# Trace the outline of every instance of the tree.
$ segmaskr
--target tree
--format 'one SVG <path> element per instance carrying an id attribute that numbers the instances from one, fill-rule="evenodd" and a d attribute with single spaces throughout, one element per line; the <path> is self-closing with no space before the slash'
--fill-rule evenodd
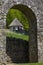
<path id="1" fill-rule="evenodd" d="M 6 24 L 8 29 L 10 23 L 16 18 L 18 18 L 18 19 L 22 24 L 23 25 L 25 30 L 28 30 L 29 28 L 29 23 L 25 15 L 26 14 L 24 14 L 20 11 L 17 9 L 10 9 L 6 17 Z"/>

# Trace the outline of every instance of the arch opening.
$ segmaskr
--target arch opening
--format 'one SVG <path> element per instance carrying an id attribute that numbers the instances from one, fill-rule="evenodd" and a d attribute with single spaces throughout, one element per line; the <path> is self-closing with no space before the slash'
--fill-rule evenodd
<path id="1" fill-rule="evenodd" d="M 26 61 L 24 61 L 26 63 L 26 62 L 38 62 L 38 49 L 37 49 L 37 20 L 35 15 L 32 10 L 25 5 L 19 4 L 18 5 L 15 5 L 11 9 L 17 9 L 20 10 L 23 14 L 25 14 L 26 18 L 28 19 L 29 22 L 29 28 L 28 31 L 29 31 L 29 34 L 28 34 L 29 35 L 29 42 L 27 43 L 27 56 L 28 58 L 27 59 L 25 57 Z M 21 41 L 21 42 L 19 41 L 19 43 L 21 43 L 21 44 L 25 42 L 23 42 Z M 19 63 L 23 61 L 19 61 Z M 7 44 L 6 44 L 6 47 L 7 47 Z M 8 54 L 7 51 L 6 52 Z M 7 41 L 8 41 L 8 40 Z M 13 41 L 14 41 L 14 40 Z M 16 42 L 16 41 L 15 41 Z M 8 42 L 7 42 L 8 43 Z M 22 42 L 22 43 L 21 42 Z M 20 44 L 19 45 L 20 45 Z"/>

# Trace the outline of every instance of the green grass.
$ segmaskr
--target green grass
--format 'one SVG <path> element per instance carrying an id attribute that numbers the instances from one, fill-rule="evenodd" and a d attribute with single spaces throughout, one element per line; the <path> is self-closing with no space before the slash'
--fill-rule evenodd
<path id="1" fill-rule="evenodd" d="M 18 65 L 43 65 L 43 63 L 26 63 L 28 64 L 24 63 L 26 64 L 15 64 Z"/>
<path id="2" fill-rule="evenodd" d="M 16 63 L 10 65 L 42 65 L 43 65 L 43 63 L 27 63 L 21 64 L 23 63 L 19 64 L 14 64 Z M 11 64 L 7 64 L 9 65 Z"/>
<path id="3" fill-rule="evenodd" d="M 27 35 L 22 34 L 14 32 L 7 32 L 7 36 L 6 34 L 7 37 L 11 37 L 24 40 L 28 41 L 29 40 L 29 36 Z"/>

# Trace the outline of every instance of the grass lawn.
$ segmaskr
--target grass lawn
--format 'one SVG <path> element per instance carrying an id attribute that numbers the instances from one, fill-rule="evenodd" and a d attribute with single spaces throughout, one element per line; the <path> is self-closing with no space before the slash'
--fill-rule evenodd
<path id="1" fill-rule="evenodd" d="M 24 64 L 5 64 L 8 65 L 43 65 L 43 63 L 26 63 Z"/>
<path id="2" fill-rule="evenodd" d="M 12 38 L 16 37 L 15 38 L 24 40 L 28 41 L 29 40 L 29 36 L 27 35 L 22 34 L 14 32 L 7 32 L 6 36 L 10 37 L 14 37 Z"/>

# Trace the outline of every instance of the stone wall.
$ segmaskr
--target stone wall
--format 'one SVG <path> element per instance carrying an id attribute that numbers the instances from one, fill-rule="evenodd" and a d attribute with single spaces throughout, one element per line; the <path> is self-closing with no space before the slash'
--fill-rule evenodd
<path id="1" fill-rule="evenodd" d="M 36 15 L 36 19 L 37 19 L 37 46 L 38 46 L 38 62 L 43 62 L 43 0 L 0 0 L 0 29 L 2 29 L 5 28 L 6 25 L 6 16 L 9 9 L 14 5 L 16 4 L 23 4 L 29 7 L 29 8 L 32 9 L 32 10 L 35 14 Z M 4 33 L 4 31 L 0 32 L 0 47 L 1 47 L 1 50 L 0 50 L 1 53 L 1 50 L 3 50 L 1 55 L 0 55 L 0 63 L 2 61 L 5 62 L 5 59 L 4 56 L 6 56 L 6 51 L 5 51 L 7 49 L 5 48 L 6 47 L 6 40 L 5 40 L 6 39 L 6 36 L 4 34 L 2 34 L 2 32 Z M 3 49 L 1 46 L 5 43 L 4 47 L 5 46 L 4 48 L 5 50 L 3 50 Z M 5 51 L 4 53 L 3 51 Z M 5 41 L 4 40 L 5 40 Z M 4 55 L 3 54 L 4 54 Z M 4 58 L 4 59 L 3 59 Z"/>

